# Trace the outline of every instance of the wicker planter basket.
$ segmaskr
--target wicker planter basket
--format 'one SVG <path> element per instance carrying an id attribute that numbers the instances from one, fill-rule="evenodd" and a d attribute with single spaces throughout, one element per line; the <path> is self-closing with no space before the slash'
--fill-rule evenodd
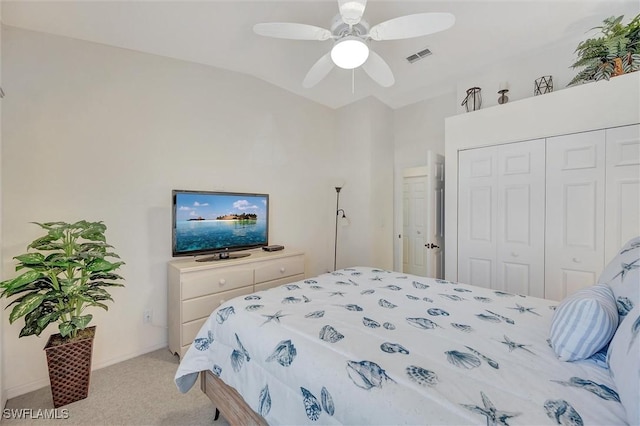
<path id="1" fill-rule="evenodd" d="M 55 334 L 50 337 L 44 349 L 46 353 L 54 407 L 57 408 L 88 397 L 90 379 L 93 343 L 95 332 L 95 326 L 85 329 L 88 335 L 72 342 L 55 344 L 60 338 L 60 334 Z"/>

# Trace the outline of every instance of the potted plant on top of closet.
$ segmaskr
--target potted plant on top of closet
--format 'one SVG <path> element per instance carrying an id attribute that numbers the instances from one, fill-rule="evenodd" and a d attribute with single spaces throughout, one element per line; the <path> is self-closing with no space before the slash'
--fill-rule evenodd
<path id="1" fill-rule="evenodd" d="M 49 324 L 58 323 L 59 333 L 51 335 L 45 347 L 54 406 L 56 408 L 87 397 L 90 379 L 93 342 L 96 326 L 88 327 L 93 317 L 84 310 L 90 307 L 109 308 L 103 302 L 113 300 L 106 288 L 122 285 L 122 277 L 114 272 L 124 263 L 119 261 L 110 262 L 107 258 L 119 258 L 111 249 L 105 238 L 106 226 L 101 222 L 90 222 L 82 220 L 74 223 L 59 222 L 37 223 L 47 233 L 28 244 L 28 252 L 14 257 L 18 261 L 16 271 L 26 270 L 15 278 L 0 282 L 1 297 L 14 298 L 7 308 L 13 306 L 9 318 L 10 324 L 24 316 L 24 325 L 18 337 L 34 335 L 39 336 Z"/>
<path id="2" fill-rule="evenodd" d="M 570 82 L 569 86 L 590 81 L 607 80 L 615 76 L 640 70 L 640 14 L 638 14 L 626 25 L 622 24 L 623 15 L 617 17 L 613 16 L 605 19 L 602 26 L 592 28 L 600 30 L 600 36 L 588 39 L 579 43 L 575 51 L 578 55 L 578 59 L 570 68 L 583 68 Z"/>

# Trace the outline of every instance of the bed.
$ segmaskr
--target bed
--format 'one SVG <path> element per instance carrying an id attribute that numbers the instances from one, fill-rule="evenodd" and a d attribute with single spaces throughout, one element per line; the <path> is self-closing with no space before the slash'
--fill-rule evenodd
<path id="1" fill-rule="evenodd" d="M 626 322 L 624 342 L 614 344 L 615 338 L 607 337 L 605 346 L 588 357 L 570 362 L 560 361 L 549 332 L 560 305 L 583 306 L 584 297 L 573 297 L 574 302 L 558 302 L 368 267 L 351 267 L 228 301 L 212 313 L 177 369 L 175 380 L 180 392 L 186 392 L 201 378 L 201 387 L 231 424 L 460 424 L 515 425 L 519 424 L 610 425 L 633 423 L 637 409 L 637 341 L 638 306 L 626 305 L 624 315 L 616 308 L 615 326 L 608 333 L 618 335 Z M 612 374 L 606 359 L 608 345 L 621 347 L 613 356 L 628 372 Z M 619 395 L 616 381 L 631 372 L 632 383 Z M 640 245 L 625 253 L 637 256 Z M 585 321 L 573 318 L 578 328 Z M 612 278 L 617 268 L 609 268 Z"/>

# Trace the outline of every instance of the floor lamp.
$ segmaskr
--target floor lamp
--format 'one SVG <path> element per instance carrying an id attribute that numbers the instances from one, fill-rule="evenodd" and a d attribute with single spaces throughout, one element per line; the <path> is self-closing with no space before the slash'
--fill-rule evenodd
<path id="1" fill-rule="evenodd" d="M 344 210 L 339 208 L 339 199 L 341 188 L 336 186 L 336 213 L 335 222 L 334 245 L 334 261 L 333 270 L 336 271 L 337 261 L 337 241 L 338 221 L 339 219 L 345 221 L 347 220 L 346 215 Z"/>

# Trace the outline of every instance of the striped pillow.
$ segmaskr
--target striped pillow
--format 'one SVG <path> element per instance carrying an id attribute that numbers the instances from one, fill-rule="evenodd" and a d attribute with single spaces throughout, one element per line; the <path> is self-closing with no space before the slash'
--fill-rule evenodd
<path id="1" fill-rule="evenodd" d="M 612 338 L 618 325 L 618 313 L 614 296 L 611 289 L 605 285 L 596 285 L 581 290 L 567 297 L 560 304 L 553 315 L 550 331 L 550 340 L 552 348 L 561 361 L 575 361 L 585 359 L 593 355 L 606 345 Z"/>

